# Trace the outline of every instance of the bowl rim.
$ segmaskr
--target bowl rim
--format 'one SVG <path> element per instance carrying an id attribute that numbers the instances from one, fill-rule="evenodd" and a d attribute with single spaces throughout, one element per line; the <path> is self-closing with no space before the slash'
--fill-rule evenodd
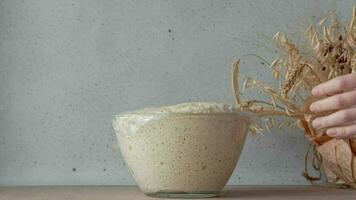
<path id="1" fill-rule="evenodd" d="M 239 116 L 248 118 L 252 117 L 249 115 L 251 114 L 244 111 L 239 111 L 235 112 L 219 112 L 203 113 L 185 112 L 126 112 L 113 115 L 114 118 L 121 117 L 140 116 L 152 116 L 161 115 L 163 116 L 168 115 L 187 116 L 217 116 L 221 115 L 234 116 Z"/>

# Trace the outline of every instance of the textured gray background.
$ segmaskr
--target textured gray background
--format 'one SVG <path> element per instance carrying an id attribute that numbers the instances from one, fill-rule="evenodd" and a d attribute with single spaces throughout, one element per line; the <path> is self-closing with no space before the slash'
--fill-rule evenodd
<path id="1" fill-rule="evenodd" d="M 256 53 L 269 59 L 273 58 L 273 52 L 263 46 L 274 33 L 280 30 L 291 36 L 297 35 L 299 25 L 320 20 L 332 6 L 345 17 L 350 16 L 353 0 L 337 1 L 296 1 L 292 0 L 244 1 L 190 1 L 186 0 L 160 1 L 113 1 L 106 0 L 98 1 L 1 0 L 0 5 L 0 185 L 69 184 L 135 184 L 124 165 L 111 128 L 111 115 L 118 113 L 147 106 L 172 104 L 189 101 L 215 101 L 232 104 L 233 100 L 230 88 L 230 63 L 245 53 Z M 303 166 L 303 158 L 307 144 L 300 131 L 280 130 L 275 129 L 272 133 L 248 139 L 237 168 L 229 183 L 234 184 L 307 184 L 301 176 Z M 270 81 L 270 75 L 253 59 L 246 59 L 242 65 L 242 73 Z"/>

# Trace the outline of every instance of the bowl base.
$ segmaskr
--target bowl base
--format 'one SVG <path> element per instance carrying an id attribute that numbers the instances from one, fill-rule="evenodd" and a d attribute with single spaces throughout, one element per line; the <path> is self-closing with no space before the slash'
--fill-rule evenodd
<path id="1" fill-rule="evenodd" d="M 176 192 L 158 192 L 154 193 L 146 193 L 147 196 L 161 198 L 169 198 L 186 199 L 196 199 L 209 198 L 218 196 L 218 193 L 214 192 L 198 192 L 194 193 Z"/>

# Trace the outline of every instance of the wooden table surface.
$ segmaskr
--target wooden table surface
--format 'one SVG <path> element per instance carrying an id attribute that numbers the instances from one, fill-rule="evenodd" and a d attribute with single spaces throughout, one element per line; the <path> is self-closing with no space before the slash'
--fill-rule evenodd
<path id="1" fill-rule="evenodd" d="M 100 200 L 149 200 L 156 199 L 158 198 L 147 197 L 135 186 L 33 186 L 13 187 L 0 187 L 0 200 Z M 330 199 L 345 200 L 356 200 L 356 190 L 348 189 L 335 189 L 310 186 L 227 186 L 219 198 L 210 198 L 208 199 L 224 199 L 249 200 L 254 199 L 275 200 L 282 199 L 293 200 L 297 199 L 308 200 L 326 200 Z"/>

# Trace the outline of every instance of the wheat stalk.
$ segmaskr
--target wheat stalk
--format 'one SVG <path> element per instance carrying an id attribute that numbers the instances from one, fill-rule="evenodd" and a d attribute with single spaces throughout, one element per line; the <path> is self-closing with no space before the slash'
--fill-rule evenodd
<path id="1" fill-rule="evenodd" d="M 302 55 L 296 45 L 281 32 L 277 32 L 273 37 L 280 51 L 280 55 L 271 62 L 270 66 L 273 78 L 281 83 L 279 88 L 274 88 L 250 77 L 245 80 L 243 86 L 243 91 L 246 89 L 256 89 L 262 94 L 270 96 L 270 101 L 251 100 L 247 101 L 243 101 L 240 96 L 240 92 L 238 80 L 238 75 L 240 59 L 233 64 L 232 75 L 232 85 L 236 103 L 241 110 L 248 111 L 262 117 L 288 116 L 300 120 L 307 121 L 304 114 L 310 114 L 309 110 L 302 110 L 302 106 L 309 97 L 311 89 L 316 85 L 333 78 L 356 71 L 356 9 L 354 6 L 352 17 L 347 28 L 345 28 L 341 25 L 334 11 L 330 20 L 326 18 L 322 20 L 316 25 L 306 26 L 305 36 L 308 39 L 311 50 L 309 54 Z M 268 63 L 266 60 L 254 54 L 247 54 L 246 56 L 251 55 Z M 265 126 L 262 125 L 258 130 L 263 132 Z"/>

